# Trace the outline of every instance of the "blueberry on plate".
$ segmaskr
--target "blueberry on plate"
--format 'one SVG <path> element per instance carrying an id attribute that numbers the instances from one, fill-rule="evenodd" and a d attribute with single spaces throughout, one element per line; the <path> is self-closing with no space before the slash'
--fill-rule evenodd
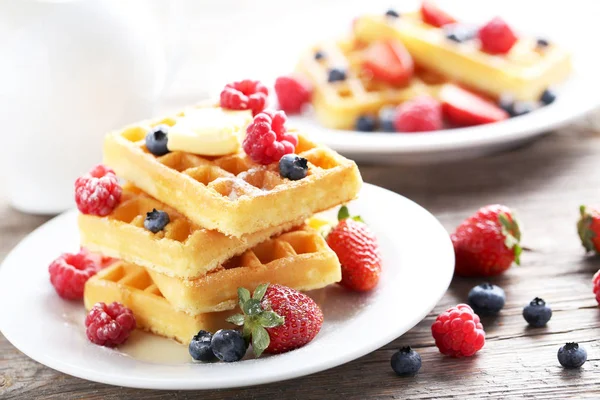
<path id="1" fill-rule="evenodd" d="M 280 159 L 279 164 L 279 170 L 280 174 L 283 178 L 287 178 L 291 180 L 298 180 L 302 179 L 306 177 L 308 172 L 308 160 L 299 156 L 295 154 L 286 154 Z"/>
<path id="2" fill-rule="evenodd" d="M 576 343 L 571 342 L 567 343 L 558 350 L 557 356 L 560 363 L 564 367 L 570 369 L 580 368 L 587 360 L 587 351 Z"/>
<path id="3" fill-rule="evenodd" d="M 340 68 L 331 68 L 328 72 L 328 82 L 332 83 L 333 82 L 343 81 L 347 79 L 346 71 Z"/>
<path id="4" fill-rule="evenodd" d="M 392 106 L 388 106 L 380 109 L 378 114 L 379 124 L 380 130 L 384 132 L 395 132 L 396 130 L 394 125 L 394 121 L 396 113 L 396 107 Z"/>
<path id="5" fill-rule="evenodd" d="M 540 97 L 540 100 L 542 104 L 548 105 L 552 103 L 556 100 L 557 96 L 555 91 L 550 88 L 546 88 Z"/>
<path id="6" fill-rule="evenodd" d="M 477 31 L 476 27 L 469 25 L 458 23 L 446 25 L 443 28 L 446 38 L 452 41 L 459 43 L 474 39 L 477 35 Z"/>
<path id="7" fill-rule="evenodd" d="M 147 213 L 144 222 L 144 227 L 153 233 L 156 233 L 164 229 L 170 221 L 169 215 L 166 212 L 154 209 L 152 211 Z"/>
<path id="8" fill-rule="evenodd" d="M 548 40 L 545 38 L 537 38 L 536 45 L 536 46 L 538 49 L 542 49 L 547 48 L 550 44 L 549 40 Z"/>
<path id="9" fill-rule="evenodd" d="M 356 130 L 363 132 L 371 132 L 375 130 L 376 128 L 376 119 L 370 116 L 364 115 L 359 117 L 356 121 L 355 126 Z"/>
<path id="10" fill-rule="evenodd" d="M 394 371 L 397 375 L 402 376 L 413 376 L 420 370 L 422 362 L 420 355 L 416 352 L 409 346 L 402 348 L 391 356 L 391 366 Z"/>
<path id="11" fill-rule="evenodd" d="M 535 327 L 542 327 L 546 325 L 551 318 L 552 314 L 552 311 L 550 307 L 546 305 L 545 301 L 543 299 L 536 297 L 523 309 L 523 316 L 530 326 Z"/>
<path id="12" fill-rule="evenodd" d="M 145 139 L 145 143 L 148 150 L 151 153 L 156 156 L 161 156 L 170 152 L 167 147 L 168 137 L 168 126 L 164 125 L 160 125 L 151 129 L 147 134 Z"/>
<path id="13" fill-rule="evenodd" d="M 244 356 L 247 350 L 247 346 L 246 342 L 239 331 L 229 329 L 225 330 L 222 329 L 216 332 L 212 337 L 211 346 L 216 357 L 222 361 L 227 362 L 235 362 L 241 360 Z"/>
<path id="14" fill-rule="evenodd" d="M 396 18 L 400 17 L 400 14 L 396 11 L 393 9 L 388 9 L 385 14 L 385 15 L 389 17 Z"/>
<path id="15" fill-rule="evenodd" d="M 191 340 L 188 348 L 189 352 L 193 359 L 198 361 L 207 362 L 215 361 L 217 358 L 212 350 L 211 343 L 212 337 L 213 335 L 209 332 L 202 330 L 200 330 Z"/>
<path id="16" fill-rule="evenodd" d="M 472 288 L 468 295 L 468 303 L 478 315 L 483 316 L 495 315 L 504 307 L 506 298 L 504 290 L 500 287 L 489 283 L 483 283 Z"/>
<path id="17" fill-rule="evenodd" d="M 315 52 L 314 55 L 315 60 L 321 60 L 325 58 L 325 53 L 322 51 L 319 50 Z"/>

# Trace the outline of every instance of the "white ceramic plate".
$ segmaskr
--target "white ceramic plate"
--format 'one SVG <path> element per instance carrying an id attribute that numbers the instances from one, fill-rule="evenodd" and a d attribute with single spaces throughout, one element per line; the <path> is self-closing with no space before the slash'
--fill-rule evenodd
<path id="1" fill-rule="evenodd" d="M 447 232 L 432 215 L 418 205 L 395 193 L 367 184 L 358 199 L 350 205 L 352 212 L 363 216 L 380 240 L 384 259 L 383 272 L 379 286 L 369 294 L 351 293 L 336 285 L 310 294 L 323 308 L 325 319 L 322 330 L 314 340 L 303 348 L 284 354 L 232 363 L 201 364 L 192 362 L 185 347 L 173 341 L 136 331 L 126 344 L 115 350 L 93 345 L 86 339 L 83 323 L 85 313 L 81 302 L 69 302 L 59 298 L 49 282 L 47 265 L 61 252 L 78 249 L 78 237 L 75 211 L 68 212 L 50 221 L 29 235 L 8 256 L 0 269 L 0 330 L 12 344 L 34 360 L 65 373 L 89 380 L 120 386 L 160 389 L 212 389 L 254 385 L 294 378 L 324 370 L 353 360 L 377 349 L 398 337 L 414 326 L 431 310 L 446 291 L 453 273 L 454 259 L 452 247 Z"/>
<path id="2" fill-rule="evenodd" d="M 557 100 L 552 104 L 525 115 L 496 123 L 471 127 L 419 133 L 402 134 L 398 133 L 371 133 L 337 130 L 323 128 L 310 113 L 290 118 L 294 124 L 309 133 L 313 132 L 313 137 L 340 152 L 357 160 L 378 163 L 391 163 L 404 164 L 427 163 L 472 158 L 513 147 L 565 125 L 600 105 L 600 94 L 595 88 L 600 87 L 600 80 L 597 73 L 589 68 L 594 63 L 587 63 L 581 58 L 576 58 L 574 74 L 559 88 Z"/>

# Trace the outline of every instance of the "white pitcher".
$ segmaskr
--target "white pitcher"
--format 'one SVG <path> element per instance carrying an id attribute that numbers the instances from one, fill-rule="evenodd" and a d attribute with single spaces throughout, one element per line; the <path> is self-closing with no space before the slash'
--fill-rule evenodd
<path id="1" fill-rule="evenodd" d="M 138 120 L 150 117 L 169 75 L 174 71 L 178 52 L 173 51 L 173 39 L 186 25 L 185 10 L 173 8 L 181 2 L 166 3 L 107 0 L 43 1 L 23 0 L 2 0 L 0 4 L 0 95 L 1 165 L 10 202 L 16 209 L 36 213 L 56 213 L 73 206 L 73 183 L 76 178 L 101 160 L 102 138 L 108 131 Z M 159 18 L 152 14 L 160 10 Z"/>

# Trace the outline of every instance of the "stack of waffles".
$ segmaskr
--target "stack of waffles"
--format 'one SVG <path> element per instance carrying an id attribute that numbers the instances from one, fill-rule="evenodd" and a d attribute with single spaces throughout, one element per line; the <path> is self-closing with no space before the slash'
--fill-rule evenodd
<path id="1" fill-rule="evenodd" d="M 236 311 L 237 289 L 243 287 L 252 290 L 261 283 L 277 283 L 304 291 L 322 288 L 342 279 L 339 261 L 320 234 L 307 226 L 304 221 L 315 213 L 337 206 L 356 197 L 362 183 L 356 164 L 325 147 L 315 144 L 299 133 L 296 154 L 309 160 L 308 176 L 295 182 L 281 177 L 276 165 L 261 165 L 254 162 L 243 152 L 221 157 L 206 157 L 179 151 L 156 157 L 147 150 L 144 139 L 148 131 L 158 125 L 173 125 L 194 107 L 166 118 L 138 123 L 106 136 L 103 161 L 125 182 L 119 205 L 107 216 L 79 215 L 79 227 L 82 246 L 119 260 L 89 279 L 85 287 L 84 302 L 88 309 L 98 302 L 119 302 L 133 310 L 139 328 L 186 343 L 201 329 L 212 331 L 229 326 L 225 319 Z M 154 233 L 144 228 L 145 215 L 155 209 L 166 212 L 170 221 L 161 231 Z"/>

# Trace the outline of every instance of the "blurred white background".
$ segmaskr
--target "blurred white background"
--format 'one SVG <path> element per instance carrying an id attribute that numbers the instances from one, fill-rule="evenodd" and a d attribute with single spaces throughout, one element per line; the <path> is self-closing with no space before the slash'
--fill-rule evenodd
<path id="1" fill-rule="evenodd" d="M 66 0 L 60 1 L 0 0 L 0 46 L 4 55 L 0 70 L 0 122 L 4 141 L 0 182 L 0 198 L 10 191 L 14 202 L 25 210 L 55 212 L 69 205 L 73 179 L 101 160 L 102 136 L 109 130 L 218 94 L 225 82 L 241 78 L 254 78 L 270 83 L 278 76 L 292 71 L 299 52 L 313 42 L 329 37 L 342 36 L 349 30 L 353 17 L 366 12 L 382 13 L 390 7 L 401 12 L 416 9 L 420 0 L 302 0 L 214 0 Z M 550 38 L 573 49 L 576 68 L 598 68 L 597 42 L 600 31 L 600 2 L 596 0 L 485 0 L 437 0 L 438 4 L 460 20 L 482 24 L 495 15 L 502 15 L 518 31 Z"/>

